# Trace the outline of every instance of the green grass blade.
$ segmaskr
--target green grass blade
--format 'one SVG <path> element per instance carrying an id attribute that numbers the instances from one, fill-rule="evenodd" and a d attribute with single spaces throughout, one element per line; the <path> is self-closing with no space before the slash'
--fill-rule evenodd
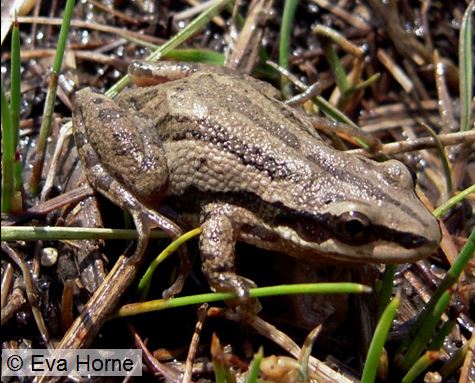
<path id="1" fill-rule="evenodd" d="M 285 3 L 282 18 L 282 22 L 280 30 L 279 45 L 279 64 L 283 69 L 288 69 L 289 48 L 290 44 L 292 29 L 293 21 L 298 4 L 299 0 L 286 0 Z M 286 76 L 281 76 L 281 90 L 285 98 L 289 98 L 292 94 L 291 90 L 291 86 L 290 82 Z"/>
<path id="2" fill-rule="evenodd" d="M 438 218 L 442 217 L 445 214 L 454 206 L 461 201 L 466 198 L 471 194 L 475 193 L 475 185 L 471 185 L 471 186 L 464 190 L 459 192 L 459 193 L 451 198 L 446 202 L 441 205 L 433 211 L 433 215 Z"/>
<path id="3" fill-rule="evenodd" d="M 1 236 L 3 241 L 36 241 L 41 240 L 45 241 L 66 240 L 119 239 L 128 239 L 132 240 L 137 239 L 138 235 L 137 230 L 125 229 L 93 228 L 75 227 L 52 227 L 30 226 L 1 226 Z M 165 233 L 159 230 L 153 230 L 150 234 L 150 238 L 169 238 Z"/>
<path id="4" fill-rule="evenodd" d="M 372 291 L 369 287 L 364 285 L 353 283 L 344 282 L 340 283 L 317 283 L 286 285 L 272 286 L 249 289 L 250 298 L 260 298 L 272 296 L 300 294 L 318 294 L 349 293 L 366 293 Z M 137 315 L 150 312 L 198 304 L 234 299 L 236 295 L 230 292 L 225 293 L 210 293 L 165 299 L 161 299 L 137 303 L 133 303 L 122 306 L 111 318 L 116 318 Z"/>
<path id="5" fill-rule="evenodd" d="M 456 319 L 452 319 L 445 322 L 437 332 L 434 336 L 431 343 L 428 347 L 432 350 L 437 350 L 444 346 L 443 345 L 445 338 L 449 335 L 453 328 L 456 323 Z"/>
<path id="6" fill-rule="evenodd" d="M 12 211 L 23 211 L 23 202 L 21 190 L 23 186 L 21 160 L 19 155 L 17 155 L 17 149 L 19 141 L 20 121 L 21 87 L 21 51 L 19 26 L 16 17 L 12 27 L 11 58 L 11 77 L 10 100 L 10 109 L 12 124 L 12 128 L 14 136 L 13 183 Z"/>
<path id="7" fill-rule="evenodd" d="M 475 347 L 475 338 L 472 337 L 469 341 L 464 343 L 464 345 L 453 354 L 442 366 L 439 371 L 438 371 L 444 382 L 448 378 L 454 375 L 462 366 L 466 357 L 467 353 L 469 349 Z"/>
<path id="8" fill-rule="evenodd" d="M 215 379 L 216 383 L 229 383 L 226 378 L 227 374 L 223 356 L 224 352 L 223 351 L 219 340 L 216 334 L 213 333 L 212 338 L 211 347 L 211 351 L 213 368 L 215 375 Z"/>
<path id="9" fill-rule="evenodd" d="M 369 348 L 361 379 L 361 383 L 374 383 L 379 364 L 381 354 L 394 318 L 400 303 L 400 298 L 397 296 L 392 299 L 383 312 L 377 325 L 371 342 Z"/>
<path id="10" fill-rule="evenodd" d="M 340 122 L 345 123 L 357 129 L 360 129 L 358 125 L 354 122 L 342 112 L 329 103 L 327 100 L 320 96 L 317 96 L 314 100 L 319 109 L 326 115 L 332 119 Z"/>
<path id="11" fill-rule="evenodd" d="M 14 154 L 15 150 L 14 139 L 15 134 L 13 131 L 10 107 L 3 88 L 3 83 L 1 86 L 1 109 L 2 131 L 2 172 L 1 195 L 1 211 L 7 213 L 11 211 L 14 192 L 13 172 L 14 170 Z"/>
<path id="12" fill-rule="evenodd" d="M 436 326 L 440 320 L 441 316 L 449 305 L 452 293 L 450 290 L 446 290 L 437 301 L 434 307 L 426 317 L 423 326 L 421 326 L 416 336 L 412 337 L 412 342 L 409 346 L 408 349 L 401 362 L 401 369 L 404 371 L 408 371 L 416 362 L 427 346 L 428 342 L 434 331 Z"/>
<path id="13" fill-rule="evenodd" d="M 419 336 L 421 330 L 428 325 L 427 322 L 434 314 L 433 313 L 439 301 L 445 292 L 455 283 L 456 283 L 461 273 L 473 257 L 475 252 L 475 229 L 473 229 L 467 241 L 456 259 L 455 263 L 451 266 L 446 275 L 432 295 L 430 300 L 414 324 L 411 330 L 411 334 L 407 339 L 414 339 L 418 334 Z M 405 343 L 403 346 L 407 346 Z"/>
<path id="14" fill-rule="evenodd" d="M 171 59 L 176 61 L 193 62 L 197 62 L 215 65 L 224 65 L 224 54 L 217 52 L 207 50 L 199 49 L 174 49 L 162 56 L 167 59 Z"/>
<path id="15" fill-rule="evenodd" d="M 179 247 L 189 240 L 200 234 L 203 230 L 199 227 L 185 233 L 175 240 L 170 244 L 152 261 L 144 274 L 140 280 L 137 288 L 137 292 L 140 296 L 144 300 L 148 293 L 150 287 L 153 274 L 158 265 L 165 260 L 168 256 L 177 251 Z"/>
<path id="16" fill-rule="evenodd" d="M 63 16 L 63 22 L 61 26 L 58 42 L 47 94 L 45 102 L 43 117 L 36 149 L 36 153 L 35 162 L 33 166 L 32 175 L 30 182 L 30 192 L 34 195 L 38 194 L 44 162 L 47 143 L 47 140 L 50 135 L 53 112 L 56 99 L 56 93 L 58 78 L 60 72 L 70 26 L 71 19 L 75 3 L 75 0 L 67 0 Z"/>
<path id="17" fill-rule="evenodd" d="M 390 301 L 394 283 L 394 277 L 397 267 L 396 265 L 386 265 L 385 271 L 384 273 L 379 296 L 379 302 L 378 317 L 381 316 L 385 308 L 389 303 Z"/>
<path id="18" fill-rule="evenodd" d="M 17 147 L 19 139 L 20 112 L 21 94 L 21 80 L 20 43 L 19 25 L 15 17 L 15 20 L 12 27 L 11 56 L 11 77 L 10 100 L 10 110 L 12 123 L 12 127 L 14 135 L 14 146 Z"/>
<path id="19" fill-rule="evenodd" d="M 246 383 L 256 383 L 259 376 L 260 369 L 260 365 L 263 358 L 263 350 L 262 346 L 261 346 L 256 354 L 255 353 L 252 361 L 251 361 L 247 376 Z"/>
<path id="20" fill-rule="evenodd" d="M 418 359 L 402 379 L 400 383 L 411 383 L 420 375 L 425 371 L 426 371 L 429 366 L 439 359 L 439 351 L 428 351 Z"/>
<path id="21" fill-rule="evenodd" d="M 335 80 L 336 84 L 342 95 L 346 95 L 350 88 L 346 73 L 340 60 L 334 48 L 330 39 L 322 35 L 321 34 L 320 39 L 325 56 L 329 63 L 331 69 L 334 75 Z"/>
<path id="22" fill-rule="evenodd" d="M 443 167 L 445 177 L 447 193 L 447 199 L 451 194 L 452 196 L 453 188 L 452 175 L 448 159 L 445 152 L 444 148 L 437 134 L 428 124 L 422 123 L 421 125 L 426 129 L 433 138 L 438 154 L 440 160 L 441 160 Z"/>
<path id="23" fill-rule="evenodd" d="M 459 50 L 458 54 L 459 58 L 459 75 L 460 73 L 459 88 L 461 105 L 460 128 L 461 131 L 465 131 L 470 129 L 470 124 L 472 109 L 473 73 L 472 52 L 472 28 L 471 15 L 475 6 L 475 1 L 472 0 L 469 4 L 464 14 L 462 21 L 459 38 Z"/>

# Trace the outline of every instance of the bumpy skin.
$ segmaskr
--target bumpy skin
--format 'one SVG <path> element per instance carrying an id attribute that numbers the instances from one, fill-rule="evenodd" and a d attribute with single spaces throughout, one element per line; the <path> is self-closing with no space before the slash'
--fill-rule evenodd
<path id="1" fill-rule="evenodd" d="M 173 217 L 182 225 L 202 225 L 203 231 L 200 240 L 203 270 L 213 288 L 217 290 L 234 290 L 243 298 L 252 282 L 234 274 L 234 245 L 238 240 L 298 257 L 316 260 L 322 259 L 349 262 L 369 262 L 400 263 L 422 258 L 432 252 L 438 245 L 440 234 L 437 222 L 416 197 L 411 175 L 403 164 L 394 160 L 382 163 L 337 151 L 324 143 L 314 131 L 311 118 L 278 100 L 278 92 L 266 83 L 222 69 L 175 64 L 151 65 L 140 63 L 132 67 L 132 76 L 154 76 L 162 83 L 167 77 L 175 80 L 157 85 L 126 91 L 113 102 L 86 89 L 79 92 L 76 99 L 77 111 L 75 121 L 77 146 L 89 148 L 79 152 L 88 169 L 89 181 L 97 187 L 105 172 L 122 190 L 108 195 L 122 207 L 131 195 L 143 208 L 162 210 L 163 205 L 177 214 Z"/>

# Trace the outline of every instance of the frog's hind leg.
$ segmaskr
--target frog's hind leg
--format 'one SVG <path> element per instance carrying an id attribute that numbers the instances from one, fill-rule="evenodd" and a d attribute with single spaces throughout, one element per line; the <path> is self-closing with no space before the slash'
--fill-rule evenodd
<path id="1" fill-rule="evenodd" d="M 227 68 L 215 65 L 211 65 L 199 63 L 165 61 L 154 62 L 133 61 L 128 67 L 128 72 L 132 80 L 136 85 L 143 86 L 148 86 L 155 85 L 170 81 L 181 79 L 189 76 L 197 72 L 209 72 L 225 74 L 232 74 L 233 72 Z"/>
<path id="2" fill-rule="evenodd" d="M 146 207 L 118 182 L 100 167 L 95 173 L 94 185 L 99 191 L 109 199 L 113 201 L 123 209 L 129 211 L 133 218 L 138 235 L 136 248 L 134 254 L 128 259 L 128 263 L 133 265 L 141 263 L 147 246 L 151 230 L 155 228 L 159 228 L 165 232 L 173 239 L 177 239 L 182 233 L 181 228 L 168 218 Z M 164 291 L 163 295 L 166 299 L 177 294 L 181 291 L 185 281 L 191 270 L 191 263 L 185 247 L 182 246 L 179 250 L 180 262 L 180 270 L 179 275 L 171 287 Z"/>

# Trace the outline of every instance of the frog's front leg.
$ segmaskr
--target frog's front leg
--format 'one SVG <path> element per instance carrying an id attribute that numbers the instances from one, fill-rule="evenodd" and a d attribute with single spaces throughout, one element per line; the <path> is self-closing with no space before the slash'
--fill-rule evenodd
<path id="1" fill-rule="evenodd" d="M 250 288 L 256 287 L 255 283 L 248 279 L 241 276 L 236 275 L 234 266 L 235 260 L 235 245 L 239 230 L 243 222 L 236 218 L 243 209 L 226 203 L 210 203 L 204 207 L 201 217 L 201 226 L 203 231 L 200 236 L 199 244 L 202 261 L 202 269 L 212 289 L 218 291 L 230 291 L 236 293 L 243 303 L 248 303 Z"/>

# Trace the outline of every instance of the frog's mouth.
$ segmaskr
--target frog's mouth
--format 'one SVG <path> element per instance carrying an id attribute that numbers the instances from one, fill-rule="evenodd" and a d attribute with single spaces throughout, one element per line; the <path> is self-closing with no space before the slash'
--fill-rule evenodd
<path id="1" fill-rule="evenodd" d="M 440 229 L 438 225 L 427 227 L 425 235 L 420 235 L 402 232 L 386 228 L 377 228 L 367 242 L 356 244 L 346 243 L 334 237 L 321 234 L 317 235 L 314 240 L 308 240 L 307 236 L 303 238 L 296 230 L 287 226 L 277 226 L 272 229 L 274 235 L 271 241 L 264 243 L 247 238 L 246 242 L 254 243 L 258 246 L 284 252 L 297 257 L 311 259 L 317 261 L 325 258 L 342 262 L 357 263 L 367 262 L 374 263 L 396 264 L 410 262 L 424 258 L 436 250 L 440 239 Z"/>

